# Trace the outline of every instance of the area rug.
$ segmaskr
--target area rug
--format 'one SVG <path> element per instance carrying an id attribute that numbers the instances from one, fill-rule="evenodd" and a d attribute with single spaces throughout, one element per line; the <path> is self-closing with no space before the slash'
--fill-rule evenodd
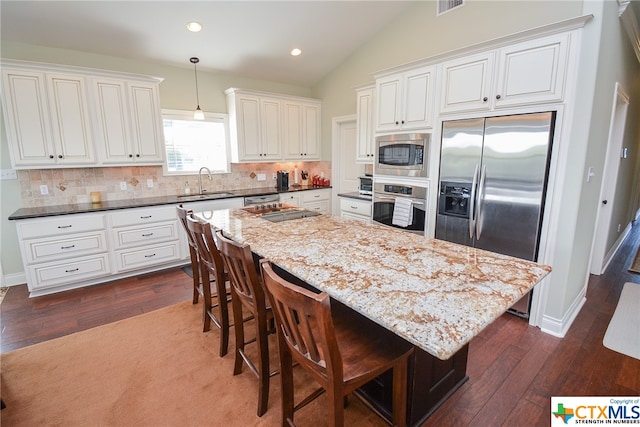
<path id="1" fill-rule="evenodd" d="M 268 410 L 261 418 L 257 417 L 257 379 L 246 367 L 240 375 L 233 376 L 233 352 L 221 359 L 218 355 L 218 329 L 202 333 L 202 306 L 186 302 L 180 304 L 24 348 L 0 355 L 1 397 L 7 407 L 1 411 L 1 426 L 277 426 L 281 425 L 279 376 L 272 377 Z M 385 426 L 384 422 L 370 411 L 356 398 L 351 397 L 345 415 L 345 426 Z M 326 425 L 327 402 L 325 395 L 295 414 L 295 421 L 300 426 Z M 316 388 L 304 372 L 295 368 L 295 389 L 297 395 Z M 277 366 L 277 350 L 275 336 L 271 336 L 272 369 Z"/>
<path id="2" fill-rule="evenodd" d="M 617 306 L 604 337 L 603 345 L 608 348 L 615 351 L 635 358 L 640 360 L 640 284 L 632 283 L 625 283 L 618 302 Z"/>
<path id="3" fill-rule="evenodd" d="M 640 248 L 639 248 L 631 265 L 628 271 L 631 272 L 640 274 Z"/>

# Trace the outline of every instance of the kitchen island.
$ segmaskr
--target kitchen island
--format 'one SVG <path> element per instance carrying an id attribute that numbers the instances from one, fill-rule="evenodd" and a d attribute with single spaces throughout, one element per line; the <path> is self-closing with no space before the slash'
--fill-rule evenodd
<path id="1" fill-rule="evenodd" d="M 439 240 L 426 238 L 386 227 L 325 215 L 273 224 L 242 210 L 218 210 L 206 220 L 235 241 L 249 244 L 256 255 L 271 260 L 275 265 L 316 289 L 326 292 L 334 299 L 413 344 L 417 350 L 410 369 L 408 419 L 412 425 L 417 425 L 466 380 L 466 358 L 469 341 L 528 292 L 550 272 L 550 267 Z M 373 407 L 384 400 L 384 392 L 364 389 L 364 393 L 373 396 Z M 443 385 L 447 385 L 432 396 L 422 396 Z M 387 412 L 382 402 L 381 413 Z"/>

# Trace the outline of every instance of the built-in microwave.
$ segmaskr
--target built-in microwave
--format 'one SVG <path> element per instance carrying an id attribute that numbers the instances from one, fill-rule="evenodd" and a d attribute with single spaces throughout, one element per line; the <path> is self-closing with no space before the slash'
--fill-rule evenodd
<path id="1" fill-rule="evenodd" d="M 410 134 L 401 134 L 385 135 L 376 137 L 375 152 L 374 174 L 379 175 L 403 176 L 414 177 L 426 177 L 428 172 L 428 153 L 431 134 L 425 133 L 412 133 Z"/>

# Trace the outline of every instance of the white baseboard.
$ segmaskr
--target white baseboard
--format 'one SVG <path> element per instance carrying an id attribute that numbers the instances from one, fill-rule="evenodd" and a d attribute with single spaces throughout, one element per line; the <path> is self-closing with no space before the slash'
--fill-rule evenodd
<path id="1" fill-rule="evenodd" d="M 563 338 L 577 316 L 586 301 L 586 293 L 587 287 L 585 286 L 577 296 L 561 320 L 549 316 L 543 315 L 542 323 L 540 327 L 543 332 L 558 337 Z"/>
<path id="2" fill-rule="evenodd" d="M 26 278 L 24 272 L 19 272 L 21 273 L 17 273 L 4 275 L 0 278 L 2 286 L 3 287 L 13 286 L 27 283 L 26 282 Z"/>
<path id="3" fill-rule="evenodd" d="M 628 223 L 623 232 L 622 232 L 617 240 L 609 251 L 605 256 L 601 270 L 601 274 L 604 274 L 610 263 L 624 242 L 624 241 L 631 231 L 633 223 Z"/>

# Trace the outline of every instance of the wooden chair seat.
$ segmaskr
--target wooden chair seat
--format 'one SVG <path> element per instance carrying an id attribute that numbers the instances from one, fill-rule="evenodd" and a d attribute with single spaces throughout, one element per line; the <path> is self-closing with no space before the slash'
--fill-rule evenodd
<path id="1" fill-rule="evenodd" d="M 261 416 L 267 411 L 269 392 L 269 379 L 278 372 L 270 372 L 269 359 L 268 334 L 275 332 L 274 325 L 273 311 L 268 299 L 265 294 L 263 284 L 249 245 L 241 245 L 225 237 L 221 231 L 216 231 L 215 238 L 229 275 L 231 290 L 234 321 L 235 341 L 235 352 L 234 375 L 241 374 L 244 362 L 259 379 L 259 386 L 257 415 Z M 255 321 L 256 335 L 255 339 L 247 341 L 245 337 L 244 324 L 242 316 L 244 306 L 253 316 Z M 254 363 L 245 351 L 245 346 L 255 342 L 257 346 L 258 360 Z"/>
<path id="2" fill-rule="evenodd" d="M 344 400 L 348 394 L 387 371 L 393 369 L 393 426 L 406 426 L 407 406 L 407 375 L 408 359 L 414 350 L 412 345 L 388 331 L 372 327 L 371 323 L 341 304 L 331 303 L 329 295 L 323 292 L 318 294 L 289 282 L 276 273 L 269 262 L 265 260 L 260 263 L 264 284 L 273 305 L 279 347 L 282 394 L 282 426 L 294 425 L 293 418 L 295 411 L 303 407 L 325 391 L 328 395 L 329 404 L 328 417 L 332 426 L 344 425 Z M 294 406 L 293 361 L 298 362 L 322 387 Z"/>
<path id="3" fill-rule="evenodd" d="M 230 285 L 222 257 L 215 243 L 211 226 L 205 222 L 201 222 L 191 214 L 186 218 L 188 231 L 192 234 L 198 253 L 200 277 L 203 283 L 209 283 L 209 286 L 203 286 L 203 332 L 209 331 L 212 321 L 220 330 L 220 357 L 225 356 L 228 351 L 229 333 L 230 327 L 229 304 L 231 300 Z"/>

